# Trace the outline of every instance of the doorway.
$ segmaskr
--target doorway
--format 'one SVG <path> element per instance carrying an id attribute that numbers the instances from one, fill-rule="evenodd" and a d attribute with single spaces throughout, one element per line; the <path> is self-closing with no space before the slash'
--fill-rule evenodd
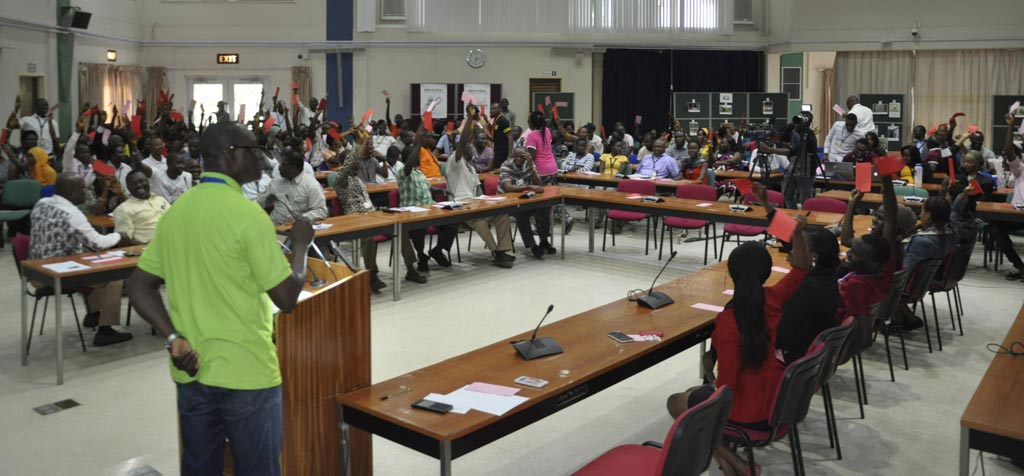
<path id="1" fill-rule="evenodd" d="M 532 100 L 534 92 L 548 93 L 553 92 L 561 92 L 561 78 L 529 78 L 529 98 Z"/>
<path id="2" fill-rule="evenodd" d="M 21 100 L 21 108 L 19 114 L 20 116 L 33 115 L 34 103 L 36 99 L 42 97 L 45 90 L 45 77 L 36 75 L 36 76 L 21 75 L 19 78 L 19 96 Z"/>

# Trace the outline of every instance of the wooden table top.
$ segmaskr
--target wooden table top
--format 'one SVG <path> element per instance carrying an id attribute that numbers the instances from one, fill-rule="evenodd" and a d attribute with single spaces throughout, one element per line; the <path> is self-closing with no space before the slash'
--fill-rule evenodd
<path id="1" fill-rule="evenodd" d="M 988 220 L 1002 220 L 1018 222 L 1024 221 L 1024 211 L 1016 210 L 1010 203 L 1002 202 L 978 202 L 976 208 L 976 215 L 980 218 Z M 871 207 L 876 207 L 882 203 L 882 195 L 879 193 L 866 193 L 860 201 L 865 205 Z M 849 201 L 850 195 L 849 191 L 831 190 L 818 195 L 819 197 L 830 198 L 844 201 Z M 902 196 L 897 196 L 898 202 L 904 204 L 912 209 L 917 210 L 922 207 L 923 202 L 907 202 Z"/>
<path id="2" fill-rule="evenodd" d="M 996 354 L 961 417 L 961 427 L 1024 441 L 1024 408 L 1021 404 L 1024 400 L 1024 357 L 1014 357 L 1003 354 Z M 1002 344 L 1008 350 L 1014 342 L 1024 342 L 1024 307 L 1022 307 Z"/>
<path id="3" fill-rule="evenodd" d="M 87 218 L 89 223 L 94 227 L 104 229 L 113 229 L 115 226 L 114 220 L 112 216 L 104 214 L 105 215 L 88 215 Z"/>
<path id="4" fill-rule="evenodd" d="M 577 172 L 571 173 L 559 173 L 557 177 L 559 181 L 580 184 L 596 186 L 609 186 L 613 187 L 624 181 L 635 180 L 627 178 L 620 178 L 609 175 L 593 174 L 589 174 Z M 659 192 L 668 190 L 673 191 L 681 185 L 686 184 L 695 184 L 699 182 L 691 180 L 675 180 L 662 178 L 653 180 Z"/>
<path id="5" fill-rule="evenodd" d="M 395 222 L 391 215 L 382 214 L 382 216 L 372 213 L 368 214 L 358 214 L 334 216 L 318 221 L 317 224 L 326 224 L 331 226 L 314 230 L 314 238 L 321 238 L 327 236 L 333 236 L 343 232 L 347 233 L 373 229 L 379 229 L 383 227 L 393 227 Z M 291 230 L 292 224 L 278 225 L 275 228 L 280 235 L 286 233 Z"/>
<path id="6" fill-rule="evenodd" d="M 137 245 L 120 248 L 114 248 L 97 252 L 93 252 L 57 257 L 44 259 L 26 260 L 22 262 L 22 267 L 52 278 L 57 278 L 61 279 L 80 276 L 101 272 L 132 268 L 136 267 L 139 257 L 126 257 L 104 263 L 95 263 L 86 259 L 88 257 L 93 257 L 114 251 L 142 252 L 144 245 Z M 45 265 L 64 262 L 73 261 L 89 267 L 88 269 L 68 272 L 57 272 L 43 266 Z"/>
<path id="7" fill-rule="evenodd" d="M 750 179 L 750 171 L 724 170 L 726 171 L 715 171 L 715 179 Z M 781 180 L 784 175 L 782 172 L 774 171 L 769 174 L 769 178 L 772 180 Z M 754 181 L 760 180 L 761 176 L 761 172 L 755 172 L 753 176 Z"/>

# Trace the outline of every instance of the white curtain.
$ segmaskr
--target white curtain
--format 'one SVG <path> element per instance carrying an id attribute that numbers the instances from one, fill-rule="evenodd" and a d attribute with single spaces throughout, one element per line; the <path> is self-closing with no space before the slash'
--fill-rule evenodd
<path id="1" fill-rule="evenodd" d="M 142 67 L 104 64 L 81 63 L 79 71 L 79 96 L 80 102 L 98 106 L 107 113 L 108 120 L 113 118 L 112 113 L 113 106 L 116 105 L 120 114 L 126 101 L 132 101 L 133 109 L 142 96 L 143 90 Z"/>
<path id="2" fill-rule="evenodd" d="M 916 72 L 914 81 L 916 122 L 929 128 L 938 124 L 947 122 L 954 113 L 963 111 L 966 115 L 966 124 L 975 124 L 984 132 L 990 131 L 996 113 L 1003 115 L 1007 111 L 993 111 L 993 95 L 1021 94 L 1024 90 L 1024 50 L 935 50 L 937 51 L 918 51 L 915 67 Z M 996 148 L 987 140 L 986 146 Z"/>

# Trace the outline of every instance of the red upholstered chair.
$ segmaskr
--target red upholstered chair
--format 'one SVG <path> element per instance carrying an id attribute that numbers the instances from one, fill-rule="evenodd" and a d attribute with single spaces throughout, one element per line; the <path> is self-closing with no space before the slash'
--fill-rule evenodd
<path id="1" fill-rule="evenodd" d="M 394 189 L 389 191 L 388 197 L 389 207 L 396 208 L 400 206 L 400 197 L 398 189 Z M 432 247 L 433 235 L 439 234 L 440 230 L 436 227 L 431 226 L 426 229 L 426 233 L 430 238 L 430 243 L 427 248 Z M 458 238 L 458 234 L 456 234 L 455 241 L 455 246 L 457 253 L 458 261 L 461 262 L 461 253 L 459 249 Z M 443 201 L 448 199 L 440 194 L 435 197 L 435 201 L 439 200 Z M 447 184 L 438 184 L 437 186 L 441 188 L 445 188 Z M 448 254 L 449 262 L 451 259 L 450 254 L 450 250 L 448 250 Z M 392 254 L 392 262 L 393 260 L 393 252 Z"/>
<path id="2" fill-rule="evenodd" d="M 664 245 L 665 229 L 669 230 L 670 253 L 674 244 L 672 229 L 682 229 L 686 230 L 703 229 L 706 235 L 711 231 L 712 238 L 714 243 L 712 247 L 716 258 L 718 250 L 717 241 L 717 228 L 715 224 L 705 220 L 677 217 L 668 217 L 663 220 L 659 253 L 659 260 L 661 259 Z M 684 184 L 677 188 L 675 196 L 679 198 L 701 200 L 709 202 L 717 202 L 717 191 L 715 187 L 704 185 L 688 185 Z M 704 265 L 707 265 L 708 243 L 705 235 Z"/>
<path id="3" fill-rule="evenodd" d="M 617 476 L 626 475 L 649 476 L 698 476 L 708 468 L 715 450 L 720 444 L 724 426 L 730 410 L 733 398 L 732 390 L 727 386 L 721 386 L 706 400 L 679 415 L 670 429 L 662 446 L 653 441 L 639 445 L 624 445 L 611 449 L 576 472 L 575 476 Z"/>
<path id="4" fill-rule="evenodd" d="M 42 335 L 49 298 L 55 294 L 54 288 L 47 286 L 44 287 L 26 290 L 26 294 L 34 299 L 33 312 L 26 345 L 26 354 L 29 353 L 33 334 L 37 308 L 40 300 L 44 301 L 43 317 L 40 324 L 40 335 Z M 16 268 L 20 277 L 22 272 L 21 263 L 28 258 L 30 247 L 30 235 L 16 235 L 11 241 Z M 87 295 L 92 292 L 92 288 L 82 287 L 62 290 L 62 294 L 68 297 L 71 303 L 76 325 L 80 339 L 82 350 L 86 351 L 81 325 L 74 299 L 75 294 Z M 60 328 L 56 332 L 63 332 Z"/>
<path id="5" fill-rule="evenodd" d="M 499 178 L 497 175 L 493 175 L 486 178 L 482 186 L 484 195 L 494 195 L 498 194 Z M 510 224 L 510 235 L 512 238 L 512 252 L 515 253 L 515 243 L 517 228 Z M 471 251 L 471 246 L 473 235 L 472 231 L 471 231 L 468 238 L 467 251 Z"/>
<path id="6" fill-rule="evenodd" d="M 723 228 L 723 239 L 717 259 L 721 260 L 724 256 L 724 247 L 730 235 L 735 236 L 738 246 L 740 243 L 740 237 L 752 237 L 764 234 L 768 229 L 765 227 L 750 225 L 726 224 Z M 783 193 L 771 190 L 767 190 L 767 200 L 778 209 L 784 206 L 784 198 Z M 744 204 L 756 203 L 757 199 L 753 193 L 749 193 L 744 196 Z"/>
<path id="7" fill-rule="evenodd" d="M 796 475 L 805 475 L 797 426 L 807 415 L 811 400 L 817 389 L 825 356 L 824 345 L 820 345 L 787 367 L 780 383 L 775 392 L 772 411 L 768 421 L 770 430 L 766 431 L 753 429 L 731 421 L 727 422 L 723 437 L 727 443 L 745 446 L 749 465 L 749 474 L 755 474 L 756 470 L 753 448 L 766 446 L 788 435 L 794 467 Z M 752 389 L 752 391 L 762 391 L 766 389 Z"/>
<path id="8" fill-rule="evenodd" d="M 839 200 L 828 198 L 817 197 L 808 199 L 803 203 L 802 209 L 805 211 L 813 211 L 833 213 L 844 214 L 847 208 L 847 204 L 844 202 Z"/>
<path id="9" fill-rule="evenodd" d="M 628 222 L 632 222 L 646 220 L 646 229 L 645 256 L 649 253 L 651 221 L 652 216 L 646 213 L 617 210 L 610 210 L 606 213 L 605 218 L 602 247 L 605 252 L 608 232 L 608 220 Z M 617 191 L 626 193 L 646 195 L 656 195 L 656 186 L 653 181 L 645 180 L 624 180 L 618 183 Z M 615 234 L 612 233 L 613 246 L 615 246 Z M 658 247 L 656 241 L 654 246 Z"/>

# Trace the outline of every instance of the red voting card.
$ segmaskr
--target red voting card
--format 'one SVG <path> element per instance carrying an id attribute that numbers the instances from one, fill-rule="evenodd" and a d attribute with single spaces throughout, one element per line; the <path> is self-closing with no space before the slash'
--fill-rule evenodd
<path id="1" fill-rule="evenodd" d="M 605 128 L 603 124 L 600 129 L 601 133 L 600 136 L 603 137 L 601 138 L 606 137 Z"/>
<path id="2" fill-rule="evenodd" d="M 296 82 L 292 82 L 291 84 L 291 88 L 292 90 L 296 90 L 299 89 L 299 84 Z"/>
<path id="3" fill-rule="evenodd" d="M 544 112 L 544 110 L 543 105 L 539 104 L 537 106 L 537 110 L 542 113 Z"/>
<path id="4" fill-rule="evenodd" d="M 950 183 L 955 183 L 956 179 L 955 178 L 955 167 L 954 158 L 951 156 L 947 158 L 948 162 L 947 172 Z"/>
<path id="5" fill-rule="evenodd" d="M 373 109 L 369 109 L 362 117 L 360 123 L 358 124 L 362 125 L 367 123 L 372 117 L 373 113 Z"/>
<path id="6" fill-rule="evenodd" d="M 8 138 L 8 129 L 4 128 L 0 131 L 0 145 L 4 145 L 7 144 Z"/>
<path id="7" fill-rule="evenodd" d="M 973 134 L 977 132 L 978 130 L 978 126 L 973 124 L 968 126 L 968 132 L 969 134 Z"/>
<path id="8" fill-rule="evenodd" d="M 795 219 L 780 210 L 777 210 L 767 230 L 770 235 L 774 236 L 783 241 L 790 242 L 795 231 L 797 224 Z"/>
<path id="9" fill-rule="evenodd" d="M 135 137 L 142 137 L 142 116 L 137 114 L 132 116 L 130 126 L 130 128 Z"/>
<path id="10" fill-rule="evenodd" d="M 194 98 L 192 101 L 191 99 L 188 109 L 189 112 L 194 111 L 196 105 L 196 101 Z"/>
<path id="11" fill-rule="evenodd" d="M 950 121 L 956 121 L 954 120 L 958 117 L 964 117 L 967 115 L 963 112 L 958 112 L 951 116 Z"/>
<path id="12" fill-rule="evenodd" d="M 856 188 L 862 192 L 867 193 L 871 192 L 872 172 L 872 165 L 868 162 L 856 164 L 856 172 L 855 183 Z"/>
<path id="13" fill-rule="evenodd" d="M 265 121 L 263 125 L 263 128 L 265 132 L 269 132 L 270 130 L 276 122 L 276 120 L 274 117 L 270 117 L 265 120 Z"/>
<path id="14" fill-rule="evenodd" d="M 102 176 L 111 176 L 115 175 L 116 171 L 111 165 L 101 160 L 97 160 L 92 163 L 92 167 L 94 171 L 98 174 Z"/>
<path id="15" fill-rule="evenodd" d="M 332 139 L 337 140 L 340 138 L 340 134 L 336 129 L 330 128 L 327 131 L 327 135 L 329 135 Z"/>
<path id="16" fill-rule="evenodd" d="M 292 94 L 292 104 L 298 106 L 299 104 L 299 99 L 297 94 Z"/>
<path id="17" fill-rule="evenodd" d="M 552 108 L 552 114 L 555 119 L 558 120 L 560 119 L 558 112 L 558 107 L 556 106 Z"/>
<path id="18" fill-rule="evenodd" d="M 183 122 L 184 118 L 182 114 L 182 113 L 173 110 L 169 113 L 169 117 L 173 120 L 179 122 Z M 241 107 L 244 108 L 244 105 Z"/>
<path id="19" fill-rule="evenodd" d="M 92 108 L 90 109 L 89 109 L 82 113 L 83 117 L 89 117 L 94 113 L 94 109 Z"/>
<path id="20" fill-rule="evenodd" d="M 476 104 L 477 101 L 475 96 L 467 91 L 463 91 L 461 98 L 461 101 L 465 104 Z"/>
<path id="21" fill-rule="evenodd" d="M 433 132 L 433 122 L 432 111 L 428 111 L 423 114 L 423 127 L 429 132 Z"/>
<path id="22" fill-rule="evenodd" d="M 453 131 L 455 128 L 455 123 L 452 121 L 448 121 L 446 124 L 446 130 L 449 131 Z"/>
<path id="23" fill-rule="evenodd" d="M 278 87 L 277 85 L 275 91 L 273 98 L 275 98 L 275 99 L 279 97 L 280 89 L 279 85 Z"/>
<path id="24" fill-rule="evenodd" d="M 897 153 L 894 153 L 878 159 L 876 164 L 876 168 L 879 176 L 885 176 L 887 175 L 897 177 L 899 173 L 904 167 L 904 163 L 901 154 Z"/>
<path id="25" fill-rule="evenodd" d="M 94 140 L 96 133 L 97 132 L 89 132 L 87 135 L 88 139 L 89 137 L 90 142 Z"/>
<path id="26" fill-rule="evenodd" d="M 305 140 L 306 151 L 310 151 L 312 148 L 312 146 L 311 139 L 307 137 Z"/>
<path id="27" fill-rule="evenodd" d="M 327 98 L 326 96 L 321 99 L 319 103 L 318 110 L 326 110 L 327 106 Z"/>
<path id="28" fill-rule="evenodd" d="M 640 115 L 636 115 L 635 118 L 635 124 L 639 125 L 642 121 L 642 116 Z"/>
<path id="29" fill-rule="evenodd" d="M 976 179 L 972 179 L 970 182 L 971 188 L 972 186 L 972 190 L 969 194 L 973 196 L 981 194 L 983 191 L 980 184 L 978 183 Z"/>
<path id="30" fill-rule="evenodd" d="M 545 96 L 545 99 L 544 99 L 546 107 L 551 105 L 551 97 L 549 96 Z"/>
<path id="31" fill-rule="evenodd" d="M 237 122 L 243 123 L 245 122 L 246 112 L 246 105 L 242 103 L 239 107 L 239 111 L 237 119 Z"/>
<path id="32" fill-rule="evenodd" d="M 749 194 L 752 190 L 752 184 L 751 180 L 747 179 L 735 179 L 730 181 L 735 185 L 742 196 Z"/>

